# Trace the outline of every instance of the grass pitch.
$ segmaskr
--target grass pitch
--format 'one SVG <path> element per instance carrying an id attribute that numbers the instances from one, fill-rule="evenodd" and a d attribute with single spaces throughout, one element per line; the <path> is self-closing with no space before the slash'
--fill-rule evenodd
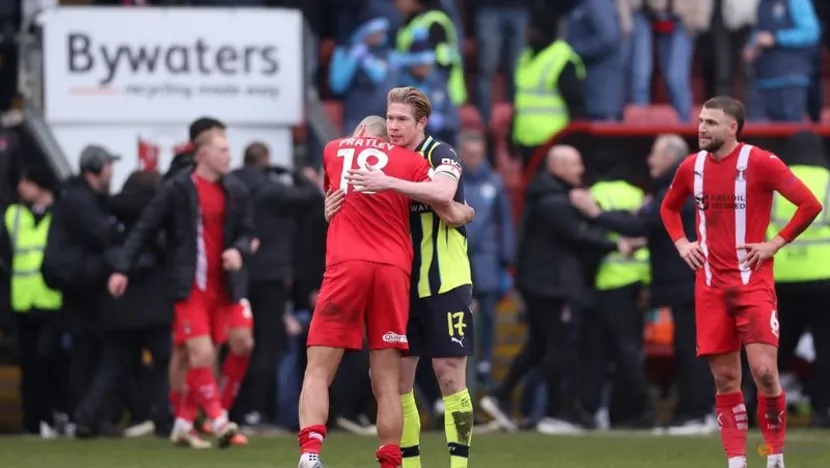
<path id="1" fill-rule="evenodd" d="M 724 467 L 726 463 L 718 437 L 678 437 L 658 436 L 642 433 L 612 432 L 579 436 L 546 436 L 534 433 L 507 434 L 499 433 L 474 436 L 470 468 L 631 468 L 658 467 L 663 468 Z M 196 467 L 207 468 L 295 468 L 299 457 L 294 437 L 253 438 L 249 447 L 224 450 L 215 449 L 199 451 L 173 447 L 166 441 L 154 438 L 80 441 L 72 440 L 43 441 L 38 439 L 19 437 L 0 438 L 0 468 L 162 468 Z M 372 438 L 335 433 L 325 441 L 323 459 L 327 468 L 376 468 L 373 456 L 376 445 Z M 830 432 L 810 431 L 791 431 L 787 446 L 787 466 L 798 468 L 830 468 Z M 422 463 L 425 468 L 440 468 L 450 466 L 442 433 L 425 433 L 422 442 Z M 748 447 L 749 468 L 764 468 L 766 459 L 757 452 L 762 440 L 757 433 L 750 433 Z"/>

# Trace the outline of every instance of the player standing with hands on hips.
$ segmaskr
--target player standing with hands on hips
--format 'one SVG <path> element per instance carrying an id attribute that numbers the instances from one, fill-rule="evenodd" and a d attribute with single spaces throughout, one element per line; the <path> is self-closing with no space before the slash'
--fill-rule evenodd
<path id="1" fill-rule="evenodd" d="M 747 415 L 741 390 L 741 346 L 745 349 L 753 378 L 759 391 L 757 417 L 766 448 L 768 468 L 784 468 L 783 454 L 786 429 L 786 398 L 780 383 L 777 365 L 779 330 L 773 274 L 773 256 L 779 249 L 802 233 L 821 211 L 822 206 L 808 188 L 772 153 L 738 141 L 745 119 L 745 108 L 739 101 L 728 97 L 716 97 L 707 101 L 700 112 L 698 138 L 701 151 L 686 158 L 680 166 L 661 208 L 663 222 L 680 255 L 696 273 L 695 301 L 698 355 L 707 358 L 716 385 L 716 409 L 722 443 L 727 456 L 729 468 L 746 468 Z M 798 207 L 787 225 L 772 239 L 764 240 L 770 221 L 773 195 L 776 191 Z M 696 219 L 698 242 L 689 242 L 683 230 L 680 211 L 689 194 L 694 196 L 697 208 Z"/>

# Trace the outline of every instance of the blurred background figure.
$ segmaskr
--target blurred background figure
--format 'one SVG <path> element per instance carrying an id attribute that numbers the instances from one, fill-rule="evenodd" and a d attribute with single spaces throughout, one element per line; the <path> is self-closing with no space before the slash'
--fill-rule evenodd
<path id="1" fill-rule="evenodd" d="M 572 120 L 586 117 L 586 90 L 583 82 L 586 72 L 584 63 L 568 42 L 557 38 L 557 29 L 544 14 L 547 10 L 533 10 L 527 29 L 527 44 L 516 65 L 514 80 L 516 88 L 513 104 L 514 112 L 510 130 L 510 141 L 515 147 L 525 166 L 536 153 L 537 149 L 566 128 Z"/>
<path id="2" fill-rule="evenodd" d="M 491 361 L 494 342 L 496 308 L 502 296 L 506 292 L 507 270 L 512 266 L 515 244 L 512 210 L 501 179 L 487 160 L 487 145 L 483 133 L 468 130 L 459 137 L 459 151 L 464 170 L 463 184 L 467 202 L 476 211 L 476 218 L 467 226 L 468 248 L 473 276 L 476 311 L 477 363 L 476 372 L 479 382 L 488 385 L 492 382 Z"/>
<path id="3" fill-rule="evenodd" d="M 754 102 L 750 102 L 750 115 L 759 120 L 766 120 L 780 122 L 799 122 L 805 119 L 807 108 L 807 96 L 813 71 L 816 66 L 815 54 L 821 37 L 821 31 L 815 11 L 810 0 L 759 0 L 757 12 L 757 23 L 744 52 L 745 60 L 754 64 L 755 76 L 754 85 L 756 93 Z"/>
<path id="4" fill-rule="evenodd" d="M 69 381 L 69 408 L 77 408 L 87 392 L 100 358 L 103 346 L 102 331 L 99 321 L 100 298 L 104 295 L 108 269 L 104 255 L 122 233 L 125 227 L 112 215 L 108 202 L 114 163 L 121 158 L 105 148 L 97 145 L 89 145 L 82 150 L 79 159 L 79 175 L 70 178 L 60 190 L 54 205 L 45 254 L 41 270 L 48 286 L 62 292 L 64 309 L 72 336 L 72 352 Z"/>
<path id="5" fill-rule="evenodd" d="M 287 348 L 286 326 L 284 322 L 294 278 L 294 253 L 297 240 L 297 221 L 303 213 L 322 197 L 320 191 L 304 174 L 272 166 L 269 148 L 263 142 L 253 142 L 245 149 L 244 166 L 232 173 L 248 187 L 254 210 L 255 234 L 260 246 L 246 265 L 249 280 L 248 295 L 254 319 L 254 346 L 250 365 L 233 412 L 245 425 L 252 426 L 271 422 L 269 415 L 273 415 L 273 395 L 276 389 L 276 370 L 282 354 Z"/>
<path id="6" fill-rule="evenodd" d="M 139 379 L 147 378 L 140 391 L 143 398 L 132 400 L 131 426 L 142 424 L 144 434 L 154 432 L 165 438 L 172 428 L 172 415 L 169 408 L 167 375 L 172 347 L 171 337 L 172 305 L 167 296 L 164 257 L 164 239 L 160 236 L 142 250 L 137 261 L 135 270 L 129 274 L 130 286 L 122 297 L 116 299 L 109 294 L 100 294 L 97 320 L 103 336 L 102 356 L 88 390 L 75 412 L 80 436 L 93 435 L 102 421 L 112 418 L 112 401 L 125 391 L 125 384 L 137 386 Z M 121 191 L 109 200 L 109 212 L 124 226 L 110 249 L 111 255 L 126 239 L 127 235 L 139 218 L 144 208 L 149 205 L 161 185 L 161 174 L 154 172 L 136 171 L 129 176 Z M 147 372 L 143 372 L 145 350 L 149 357 Z"/>
<path id="7" fill-rule="evenodd" d="M 20 202 L 8 206 L 4 213 L 3 228 L 0 232 L 0 255 L 9 269 L 2 272 L 2 281 L 9 285 L 8 305 L 13 315 L 16 338 L 16 353 L 21 369 L 21 381 L 20 390 L 22 398 L 23 428 L 27 433 L 38 434 L 44 438 L 52 438 L 63 430 L 67 424 L 68 344 L 66 340 L 62 296 L 60 292 L 47 286 L 40 271 L 47 242 L 57 181 L 48 167 L 31 167 L 24 169 L 17 187 Z"/>
<path id="8" fill-rule="evenodd" d="M 830 427 L 830 315 L 826 312 L 830 299 L 830 263 L 823 259 L 830 258 L 830 228 L 828 224 L 828 203 L 830 199 L 830 172 L 824 146 L 820 137 L 813 132 L 803 131 L 792 136 L 781 156 L 795 175 L 801 179 L 813 193 L 825 206 L 817 221 L 795 240 L 780 251 L 776 256 L 774 266 L 780 325 L 779 369 L 787 369 L 805 332 L 810 332 L 815 352 L 812 371 L 805 385 L 812 409 L 810 424 L 815 427 Z M 796 207 L 777 193 L 774 200 L 770 233 L 776 233 L 781 230 L 794 212 Z"/>

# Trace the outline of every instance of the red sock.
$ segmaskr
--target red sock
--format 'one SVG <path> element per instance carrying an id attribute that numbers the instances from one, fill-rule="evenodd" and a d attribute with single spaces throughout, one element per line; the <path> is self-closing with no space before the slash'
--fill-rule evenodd
<path id="1" fill-rule="evenodd" d="M 189 391 L 193 391 L 198 402 L 204 409 L 207 417 L 213 422 L 227 416 L 222 407 L 213 371 L 210 367 L 201 367 L 188 369 L 187 380 L 187 384 Z"/>
<path id="2" fill-rule="evenodd" d="M 193 423 L 196 418 L 199 409 L 197 396 L 195 391 L 191 391 L 188 387 L 183 392 L 179 393 L 179 402 L 177 410 L 175 414 L 176 418 Z"/>
<path id="3" fill-rule="evenodd" d="M 232 407 L 242 382 L 246 374 L 250 360 L 250 355 L 239 355 L 231 352 L 227 356 L 223 364 L 220 390 L 222 407 L 229 412 Z"/>
<path id="4" fill-rule="evenodd" d="M 322 444 L 327 432 L 325 425 L 313 425 L 302 429 L 298 434 L 298 443 L 301 450 L 301 454 L 306 453 L 310 453 L 319 454 L 322 446 Z"/>
<path id="5" fill-rule="evenodd" d="M 785 443 L 787 415 L 786 400 L 786 395 L 782 392 L 780 395 L 773 397 L 758 395 L 757 419 L 764 441 L 767 446 L 768 454 L 778 454 L 783 453 Z"/>
<path id="6" fill-rule="evenodd" d="M 716 394 L 716 410 L 718 423 L 720 427 L 720 434 L 723 446 L 728 458 L 745 456 L 746 452 L 747 427 L 748 423 L 746 408 L 744 404 L 742 392 L 738 391 L 733 393 L 723 394 Z"/>
<path id="7" fill-rule="evenodd" d="M 173 415 L 178 415 L 181 404 L 183 393 L 178 390 L 171 390 L 169 394 L 169 402 Z"/>
<path id="8" fill-rule="evenodd" d="M 402 463 L 402 453 L 399 445 L 382 445 L 376 452 L 376 459 L 380 464 L 380 468 L 398 468 Z"/>

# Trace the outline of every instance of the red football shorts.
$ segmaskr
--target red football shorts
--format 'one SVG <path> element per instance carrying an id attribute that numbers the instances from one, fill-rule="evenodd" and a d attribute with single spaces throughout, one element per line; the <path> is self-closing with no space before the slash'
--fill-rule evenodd
<path id="1" fill-rule="evenodd" d="M 360 261 L 348 261 L 326 268 L 317 302 L 310 325 L 307 345 L 359 350 L 363 348 L 364 338 L 364 326 L 370 350 L 393 349 L 407 350 L 406 328 L 409 312 L 410 275 L 400 268 L 390 265 Z"/>
<path id="2" fill-rule="evenodd" d="M 246 301 L 237 303 L 229 312 L 227 326 L 229 330 L 241 328 L 244 329 L 253 329 L 253 318 L 249 303 Z"/>
<path id="3" fill-rule="evenodd" d="M 697 356 L 720 354 L 740 351 L 742 345 L 754 343 L 763 343 L 778 347 L 779 339 L 779 324 L 777 314 L 777 299 L 773 288 L 735 289 L 717 289 L 697 284 L 695 298 L 697 349 Z"/>
<path id="4" fill-rule="evenodd" d="M 174 343 L 179 346 L 191 339 L 204 336 L 209 336 L 215 344 L 223 344 L 227 339 L 227 331 L 232 317 L 243 315 L 243 304 L 232 302 L 223 292 L 203 291 L 196 287 L 192 288 L 190 296 L 186 299 L 174 302 Z"/>

